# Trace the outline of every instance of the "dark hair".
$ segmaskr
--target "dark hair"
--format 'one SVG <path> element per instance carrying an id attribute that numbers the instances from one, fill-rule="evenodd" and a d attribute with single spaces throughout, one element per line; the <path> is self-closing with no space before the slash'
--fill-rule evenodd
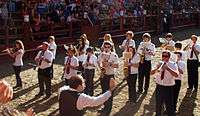
<path id="1" fill-rule="evenodd" d="M 75 56 L 77 53 L 77 49 L 74 47 L 76 46 L 70 45 L 68 49 L 66 50 L 69 51 L 69 50 L 73 52 Z"/>
<path id="2" fill-rule="evenodd" d="M 93 52 L 94 51 L 92 47 L 90 47 L 86 49 L 87 54 L 89 52 Z"/>
<path id="3" fill-rule="evenodd" d="M 182 49 L 182 43 L 175 43 L 175 48 L 179 48 Z"/>
<path id="4" fill-rule="evenodd" d="M 182 57 L 182 53 L 180 52 L 174 52 L 174 54 L 179 54 L 180 56 L 181 57 Z"/>
<path id="5" fill-rule="evenodd" d="M 69 79 L 68 83 L 70 88 L 77 89 L 78 86 L 81 85 L 82 85 L 83 81 L 79 76 L 73 76 Z"/>

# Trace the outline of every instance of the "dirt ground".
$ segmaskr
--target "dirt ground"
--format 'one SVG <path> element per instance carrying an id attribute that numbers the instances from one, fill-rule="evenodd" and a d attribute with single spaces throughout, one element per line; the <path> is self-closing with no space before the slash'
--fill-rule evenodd
<path id="1" fill-rule="evenodd" d="M 53 95 L 48 99 L 43 98 L 45 97 L 37 98 L 33 97 L 39 92 L 37 76 L 37 71 L 27 64 L 32 61 L 25 61 L 23 69 L 21 75 L 23 82 L 23 89 L 15 91 L 13 100 L 5 105 L 9 105 L 19 110 L 24 111 L 29 108 L 32 107 L 38 116 L 53 116 L 58 115 L 58 90 L 63 84 L 61 79 L 64 59 L 64 55 L 59 54 L 56 59 L 54 67 L 54 77 L 52 83 Z M 120 67 L 117 71 L 116 76 L 117 83 L 118 85 L 114 94 L 113 106 L 111 114 L 113 116 L 150 116 L 155 115 L 155 83 L 153 80 L 153 75 L 151 78 L 150 86 L 149 90 L 147 94 L 142 94 L 140 95 L 136 104 L 132 104 L 127 102 L 128 98 L 127 92 L 128 90 L 126 81 L 124 79 L 123 73 L 122 62 L 120 62 Z M 183 79 L 182 84 L 181 91 L 179 97 L 178 106 L 179 116 L 200 116 L 200 93 L 196 94 L 187 91 L 187 72 L 185 72 L 184 81 Z M 5 63 L 0 65 L 0 79 L 3 78 L 7 81 L 14 86 L 15 84 L 15 79 L 12 68 L 10 62 Z M 196 33 L 200 36 L 200 29 L 188 29 L 184 30 L 174 32 L 176 38 L 175 40 L 183 41 L 184 47 L 189 40 L 185 38 L 188 38 L 191 34 Z M 96 71 L 96 76 L 94 81 L 95 85 L 95 95 L 101 94 L 101 88 L 99 84 L 99 71 Z M 157 48 L 156 55 L 152 61 L 153 65 L 160 59 L 160 48 Z M 85 116 L 96 116 L 96 109 L 90 109 L 86 112 Z M 158 35 L 151 40 L 156 43 Z"/>

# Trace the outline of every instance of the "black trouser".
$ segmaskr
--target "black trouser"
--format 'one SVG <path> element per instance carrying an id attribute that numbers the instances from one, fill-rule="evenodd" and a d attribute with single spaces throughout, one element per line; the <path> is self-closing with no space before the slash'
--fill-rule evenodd
<path id="1" fill-rule="evenodd" d="M 22 81 L 20 75 L 21 70 L 21 66 L 14 66 L 13 64 L 14 73 L 15 71 L 16 81 L 16 86 L 22 86 Z"/>
<path id="2" fill-rule="evenodd" d="M 102 93 L 104 93 L 109 90 L 110 86 L 109 88 L 110 80 L 112 78 L 114 78 L 114 75 L 104 75 L 103 78 L 100 78 L 100 82 L 102 90 Z M 107 114 L 108 116 L 110 113 L 112 108 L 113 96 L 111 96 L 104 104 L 103 112 Z"/>
<path id="3" fill-rule="evenodd" d="M 192 88 L 198 89 L 198 60 L 187 60 L 187 64 L 188 78 L 188 85 L 190 89 L 194 89 Z"/>
<path id="4" fill-rule="evenodd" d="M 49 74 L 49 76 L 44 75 L 43 70 L 45 69 L 38 69 L 38 79 L 40 91 L 39 93 L 44 93 L 44 85 L 46 88 L 46 92 L 45 90 L 46 95 L 51 95 L 51 76 L 50 78 L 51 74 Z"/>
<path id="5" fill-rule="evenodd" d="M 173 116 L 175 115 L 174 106 L 174 97 L 173 93 L 174 95 L 173 89 L 174 91 L 174 86 L 162 86 L 157 84 L 156 89 L 156 116 L 161 116 L 161 112 L 164 104 L 165 104 L 167 113 L 168 116 Z"/>
<path id="6" fill-rule="evenodd" d="M 145 81 L 144 90 L 147 91 L 148 91 L 150 79 L 151 64 L 151 61 L 147 61 L 145 60 L 144 62 L 139 64 L 139 71 L 138 86 L 138 91 L 142 92 L 143 91 L 143 87 L 144 79 L 145 77 Z"/>
<path id="7" fill-rule="evenodd" d="M 127 78 L 128 89 L 129 95 L 129 100 L 135 102 L 136 102 L 137 98 L 136 93 L 136 86 L 137 74 L 129 74 L 129 76 Z"/>
<path id="8" fill-rule="evenodd" d="M 53 77 L 53 73 L 54 75 L 53 70 L 54 72 L 53 68 L 54 60 L 56 59 L 53 59 L 51 67 L 52 72 L 51 77 L 52 79 Z"/>
<path id="9" fill-rule="evenodd" d="M 93 80 L 95 73 L 95 69 L 85 69 L 84 72 L 84 77 L 86 86 L 85 91 L 85 93 L 91 96 L 93 96 L 94 87 Z"/>
<path id="10" fill-rule="evenodd" d="M 174 111 L 176 111 L 176 107 L 177 103 L 180 90 L 181 86 L 181 80 L 175 80 L 174 93 Z"/>

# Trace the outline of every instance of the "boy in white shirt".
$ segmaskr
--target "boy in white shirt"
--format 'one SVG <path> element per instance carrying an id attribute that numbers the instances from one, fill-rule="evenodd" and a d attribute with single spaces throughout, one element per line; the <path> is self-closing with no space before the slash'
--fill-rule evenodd
<path id="1" fill-rule="evenodd" d="M 37 97 L 39 97 L 43 95 L 44 93 L 44 84 L 46 88 L 45 94 L 46 92 L 46 96 L 48 99 L 51 95 L 51 89 L 52 69 L 51 67 L 53 59 L 53 54 L 52 52 L 48 50 L 49 46 L 49 43 L 45 42 L 43 42 L 42 46 L 42 50 L 38 52 L 37 56 L 35 58 L 36 63 L 37 63 L 39 68 L 38 71 L 38 78 L 40 91 L 39 92 L 36 96 Z"/>
<path id="2" fill-rule="evenodd" d="M 148 33 L 144 33 L 142 37 L 143 38 L 143 42 L 141 42 L 138 48 L 138 51 L 137 51 L 140 55 L 141 61 L 140 59 L 139 70 L 138 87 L 138 93 L 142 93 L 144 89 L 145 93 L 149 92 L 148 91 L 150 79 L 151 64 L 152 56 L 156 55 L 155 54 L 155 46 L 152 42 L 151 44 L 151 35 Z M 145 84 L 144 82 L 145 79 Z"/>
<path id="3" fill-rule="evenodd" d="M 115 68 L 118 68 L 119 64 L 118 66 L 119 60 L 118 56 L 115 52 L 111 52 L 112 46 L 113 46 L 111 42 L 109 41 L 104 41 L 104 51 L 100 53 L 100 54 L 98 58 L 99 65 L 102 70 L 105 70 L 101 73 L 103 73 L 103 75 L 100 79 L 100 83 L 102 88 L 102 92 L 106 92 L 109 88 L 109 84 L 110 80 L 114 79 L 115 72 Z M 111 111 L 112 107 L 113 96 L 112 95 L 109 99 L 109 100 L 104 103 L 104 107 L 101 111 L 101 113 L 106 114 L 104 115 L 109 115 Z"/>
<path id="4" fill-rule="evenodd" d="M 72 76 L 76 76 L 77 74 L 77 67 L 79 66 L 79 62 L 77 57 L 75 55 L 76 51 L 74 46 L 71 45 L 67 50 L 67 56 L 65 58 L 64 68 L 64 72 L 65 84 L 68 85 L 68 81 Z"/>
<path id="5" fill-rule="evenodd" d="M 170 60 L 170 51 L 163 51 L 162 54 L 162 61 L 158 63 L 158 64 L 155 69 L 152 70 L 151 73 L 152 74 L 158 73 L 155 75 L 156 87 L 156 116 L 161 116 L 162 113 L 161 112 L 164 104 L 166 107 L 166 111 L 168 116 L 175 116 L 174 105 L 174 92 L 175 78 L 177 78 L 179 74 L 178 67 L 176 63 L 171 61 Z"/>

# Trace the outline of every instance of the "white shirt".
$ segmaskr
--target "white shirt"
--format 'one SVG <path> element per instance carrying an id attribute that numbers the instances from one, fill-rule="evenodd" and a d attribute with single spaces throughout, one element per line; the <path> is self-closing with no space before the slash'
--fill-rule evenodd
<path id="1" fill-rule="evenodd" d="M 140 55 L 136 53 L 132 59 L 131 58 L 131 63 L 134 64 L 136 64 L 140 62 Z M 131 66 L 131 72 L 129 73 L 134 74 L 138 74 L 138 67 Z"/>
<path id="2" fill-rule="evenodd" d="M 81 110 L 87 107 L 91 107 L 98 106 L 102 104 L 106 101 L 111 97 L 111 93 L 112 92 L 109 91 L 105 92 L 106 93 L 100 95 L 96 97 L 94 97 L 87 95 L 83 93 L 82 92 L 78 98 L 76 105 L 77 109 L 80 110 Z M 68 90 L 75 91 L 77 90 L 71 88 L 68 86 L 64 86 L 60 88 L 60 92 L 59 93 L 64 90 Z"/>
<path id="3" fill-rule="evenodd" d="M 76 76 L 77 74 L 77 70 L 70 68 L 69 73 L 68 75 L 65 68 L 64 74 L 64 78 L 69 79 L 73 76 Z M 73 66 L 78 67 L 79 65 L 79 64 L 78 60 L 74 55 L 71 59 L 70 65 Z M 68 57 L 67 55 L 67 57 L 65 57 L 65 63 L 63 64 L 66 64 L 68 60 L 69 55 Z"/>
<path id="4" fill-rule="evenodd" d="M 189 49 L 187 52 L 187 58 L 190 60 L 197 60 L 197 58 L 194 52 L 193 53 L 193 57 L 191 59 L 190 57 L 192 49 Z M 199 44 L 195 44 L 194 46 L 197 51 L 200 52 L 200 45 Z M 192 48 L 192 45 L 189 47 Z M 199 55 L 198 53 L 197 56 Z"/>
<path id="5" fill-rule="evenodd" d="M 127 47 L 130 47 L 129 46 L 131 46 L 135 48 L 135 41 L 133 39 L 129 40 L 129 42 L 128 46 L 127 46 L 127 43 L 128 39 L 125 39 L 122 44 L 122 46 L 126 49 L 123 51 L 127 51 Z"/>
<path id="6" fill-rule="evenodd" d="M 164 78 L 162 81 L 161 78 L 162 68 L 161 71 L 155 75 L 155 80 L 158 85 L 167 86 L 171 86 L 175 85 L 175 80 L 176 76 L 175 78 L 168 70 L 165 70 L 164 74 Z M 165 64 L 172 70 L 178 73 L 178 67 L 176 63 L 171 61 L 170 61 Z"/>
<path id="7" fill-rule="evenodd" d="M 183 61 L 181 60 L 177 62 L 178 68 L 182 70 L 183 72 L 183 74 L 179 73 L 178 77 L 175 78 L 175 80 L 182 80 L 184 75 L 183 75 L 186 70 L 185 71 L 186 65 L 187 64 Z"/>
<path id="8" fill-rule="evenodd" d="M 102 62 L 104 59 L 104 54 L 105 54 L 110 58 L 107 59 L 109 63 L 114 64 L 118 64 L 119 63 L 119 59 L 117 54 L 114 52 L 107 53 L 103 52 L 101 52 L 98 58 L 99 63 L 102 64 Z M 106 67 L 105 66 L 106 73 L 104 74 L 109 75 L 114 75 L 115 73 L 115 68 L 113 68 L 110 66 Z"/>
<path id="9" fill-rule="evenodd" d="M 144 51 L 145 56 L 145 60 L 151 60 L 152 59 L 152 54 L 154 54 L 155 54 L 155 45 L 153 43 L 149 42 L 145 43 L 147 42 L 141 42 L 138 48 L 138 53 L 141 54 L 142 54 L 143 50 L 144 49 L 145 49 L 145 53 Z M 151 54 L 148 53 L 153 53 Z"/>
<path id="10" fill-rule="evenodd" d="M 97 58 L 93 53 L 90 57 L 89 62 L 90 64 L 94 64 L 94 66 L 86 66 L 83 68 L 88 69 L 94 69 L 98 66 L 97 59 Z M 88 55 L 85 55 L 83 63 L 84 66 L 87 62 L 87 59 Z"/>
<path id="11" fill-rule="evenodd" d="M 80 62 L 83 62 L 84 60 L 85 54 L 88 47 L 89 49 L 89 45 L 85 44 L 85 46 L 83 50 L 84 54 L 82 54 L 78 56 L 77 57 Z M 88 40 L 88 42 L 89 42 L 89 41 Z"/>
<path id="12" fill-rule="evenodd" d="M 22 59 L 24 52 L 24 50 L 22 49 L 20 49 L 16 52 L 18 52 L 18 55 L 16 55 L 15 60 L 16 61 L 12 64 L 15 66 L 23 66 L 23 62 Z"/>
<path id="13" fill-rule="evenodd" d="M 49 49 L 54 51 L 52 51 L 53 55 L 53 59 L 55 59 L 56 55 L 57 46 L 55 42 L 52 42 L 51 44 L 50 42 Z"/>
<path id="14" fill-rule="evenodd" d="M 181 60 L 185 61 L 187 58 L 187 52 L 182 50 L 178 50 L 174 52 L 181 52 L 182 55 Z"/>
<path id="15" fill-rule="evenodd" d="M 167 44 L 170 46 L 174 46 L 173 47 L 175 46 L 175 42 L 172 40 L 168 41 L 167 40 Z"/>
<path id="16" fill-rule="evenodd" d="M 49 63 L 45 62 L 47 61 L 42 60 L 41 65 L 39 67 L 40 69 L 44 69 L 50 67 L 51 67 L 53 59 L 53 53 L 51 51 L 47 50 L 44 52 L 43 58 L 46 59 L 47 59 L 51 62 Z M 39 51 L 36 57 L 35 58 L 35 59 L 39 58 L 42 52 L 43 51 Z"/>

